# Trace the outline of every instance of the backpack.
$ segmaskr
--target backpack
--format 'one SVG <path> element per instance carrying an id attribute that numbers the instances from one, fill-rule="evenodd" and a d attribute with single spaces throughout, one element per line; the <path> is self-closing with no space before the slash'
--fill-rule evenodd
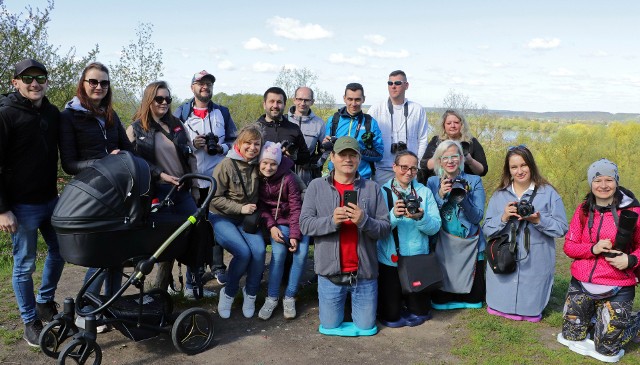
<path id="1" fill-rule="evenodd" d="M 340 119 L 340 115 L 339 111 L 333 114 L 331 126 L 331 132 L 330 136 L 335 136 Z M 371 132 L 371 124 L 372 118 L 370 114 L 362 113 L 364 120 L 365 134 Z M 358 118 L 358 124 L 356 129 L 356 133 L 354 137 L 356 140 L 359 135 L 360 130 L 360 126 L 362 122 L 362 118 Z M 371 177 L 375 176 L 375 165 L 373 162 L 369 162 L 371 170 Z"/>

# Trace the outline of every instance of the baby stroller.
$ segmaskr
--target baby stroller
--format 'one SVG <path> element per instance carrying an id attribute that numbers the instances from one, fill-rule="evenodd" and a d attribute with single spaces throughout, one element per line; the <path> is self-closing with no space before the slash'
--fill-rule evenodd
<path id="1" fill-rule="evenodd" d="M 212 177 L 189 173 L 180 179 L 180 183 L 194 179 L 207 179 L 211 184 L 206 201 L 188 218 L 168 213 L 175 186 L 158 207 L 151 208 L 149 165 L 126 151 L 113 155 L 108 155 L 77 175 L 65 188 L 53 213 L 52 222 L 58 237 L 61 255 L 68 263 L 100 269 L 82 286 L 75 300 L 69 298 L 65 299 L 63 309 L 43 330 L 40 337 L 41 350 L 47 355 L 58 359 L 58 363 L 101 364 L 102 352 L 96 341 L 96 325 L 110 324 L 126 336 L 135 341 L 151 338 L 163 333 L 170 333 L 174 345 L 181 353 L 194 354 L 204 351 L 212 342 L 214 333 L 213 320 L 209 312 L 200 308 L 190 308 L 174 318 L 172 298 L 164 289 L 154 289 L 144 292 L 145 279 L 157 262 L 177 259 L 190 265 L 195 265 L 184 258 L 192 256 L 194 242 L 187 240 L 189 228 L 204 220 L 208 212 L 208 206 L 217 185 Z M 108 297 L 91 293 L 87 289 L 104 270 L 134 267 L 132 274 L 122 273 L 127 280 L 116 293 Z M 75 312 L 85 318 L 85 329 L 81 332 L 73 321 Z M 139 289 L 137 294 L 123 295 L 131 285 Z"/>

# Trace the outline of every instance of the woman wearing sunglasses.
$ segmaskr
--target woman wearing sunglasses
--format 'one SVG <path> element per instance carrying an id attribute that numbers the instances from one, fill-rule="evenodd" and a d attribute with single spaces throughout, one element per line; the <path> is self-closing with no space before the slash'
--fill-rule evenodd
<path id="1" fill-rule="evenodd" d="M 93 62 L 85 67 L 78 82 L 76 94 L 61 113 L 60 136 L 59 134 L 61 164 L 64 171 L 70 175 L 75 175 L 84 169 L 91 166 L 96 161 L 110 154 L 115 154 L 122 150 L 133 151 L 133 147 L 127 137 L 121 121 L 112 106 L 112 91 L 110 87 L 109 74 L 107 67 L 98 62 Z M 120 288 L 122 276 L 120 269 L 115 269 L 103 272 L 92 284 L 88 291 L 98 295 L 104 282 L 104 294 L 109 297 Z M 85 282 L 96 272 L 97 268 L 89 268 L 85 277 Z M 104 330 L 105 326 L 99 326 L 98 331 Z M 81 319 L 78 323 L 83 327 Z"/>
<path id="2" fill-rule="evenodd" d="M 416 326 L 431 318 L 429 302 L 429 293 L 425 290 L 420 292 L 403 295 L 398 272 L 397 262 L 398 254 L 396 247 L 400 248 L 400 254 L 404 256 L 416 255 L 429 253 L 429 236 L 437 233 L 440 228 L 440 217 L 432 193 L 426 187 L 415 180 L 418 168 L 418 157 L 411 151 L 405 150 L 397 153 L 392 168 L 396 176 L 382 186 L 382 194 L 387 200 L 389 207 L 389 216 L 394 232 L 383 239 L 379 239 L 377 248 L 379 265 L 378 288 L 378 318 L 383 325 L 394 328 L 406 326 Z M 406 310 L 402 309 L 406 304 Z"/>
<path id="3" fill-rule="evenodd" d="M 462 145 L 464 153 L 464 173 L 482 176 L 484 176 L 488 173 L 488 166 L 484 150 L 478 140 L 472 136 L 470 128 L 463 115 L 454 110 L 446 110 L 442 116 L 441 121 L 437 126 L 438 134 L 432 138 L 427 147 L 425 152 L 420 161 L 421 177 L 421 181 L 425 181 L 430 177 L 435 175 L 435 171 L 439 166 L 439 162 L 433 158 L 435 150 L 440 143 L 445 140 L 452 140 L 457 141 Z"/>
<path id="4" fill-rule="evenodd" d="M 485 193 L 481 178 L 476 175 L 467 174 L 463 170 L 465 159 L 462 146 L 458 141 L 446 140 L 441 142 L 435 150 L 433 158 L 436 162 L 435 170 L 436 175 L 428 179 L 427 186 L 434 195 L 442 222 L 441 231 L 433 239 L 437 242 L 435 252 L 442 266 L 445 279 L 443 288 L 432 293 L 432 308 L 439 310 L 444 310 L 464 308 L 481 308 L 485 299 L 484 258 L 485 239 L 479 224 L 484 216 Z"/>
<path id="5" fill-rule="evenodd" d="M 486 271 L 486 293 L 487 311 L 491 314 L 514 320 L 525 320 L 531 322 L 539 322 L 550 297 L 555 268 L 555 239 L 564 236 L 568 229 L 564 206 L 561 197 L 547 180 L 541 175 L 530 150 L 524 145 L 510 147 L 507 152 L 500 181 L 488 204 L 483 230 L 487 237 L 501 233 L 510 233 L 513 226 L 516 230 L 517 256 L 518 261 L 514 273 L 495 273 L 489 266 Z"/>

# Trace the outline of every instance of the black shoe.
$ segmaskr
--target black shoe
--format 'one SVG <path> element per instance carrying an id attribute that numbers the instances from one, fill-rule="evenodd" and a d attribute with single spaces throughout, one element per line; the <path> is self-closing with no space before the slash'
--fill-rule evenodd
<path id="1" fill-rule="evenodd" d="M 215 274 L 209 270 L 202 275 L 202 283 L 205 284 L 210 281 L 215 279 Z"/>
<path id="2" fill-rule="evenodd" d="M 39 339 L 43 326 L 42 322 L 38 319 L 33 321 L 25 324 L 25 328 L 23 338 L 27 342 L 29 346 L 36 347 L 40 347 L 39 343 Z"/>
<path id="3" fill-rule="evenodd" d="M 59 304 L 52 300 L 45 303 L 36 303 L 36 313 L 39 319 L 44 322 L 51 322 L 53 318 L 58 312 L 57 308 L 59 308 Z"/>

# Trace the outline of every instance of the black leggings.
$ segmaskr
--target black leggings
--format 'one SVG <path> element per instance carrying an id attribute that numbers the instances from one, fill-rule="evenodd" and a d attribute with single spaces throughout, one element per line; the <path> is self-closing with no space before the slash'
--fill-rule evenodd
<path id="1" fill-rule="evenodd" d="M 482 303 L 485 299 L 486 288 L 484 272 L 486 260 L 477 261 L 472 287 L 470 293 L 461 294 L 445 292 L 440 290 L 434 291 L 432 294 L 432 301 L 437 304 L 443 304 L 451 302 L 476 303 Z"/>
<path id="2" fill-rule="evenodd" d="M 379 263 L 378 292 L 378 316 L 383 320 L 392 322 L 400 319 L 404 301 L 409 312 L 418 315 L 427 315 L 430 309 L 430 297 L 429 293 L 425 291 L 403 295 L 398 274 L 397 267 L 389 266 Z"/>

